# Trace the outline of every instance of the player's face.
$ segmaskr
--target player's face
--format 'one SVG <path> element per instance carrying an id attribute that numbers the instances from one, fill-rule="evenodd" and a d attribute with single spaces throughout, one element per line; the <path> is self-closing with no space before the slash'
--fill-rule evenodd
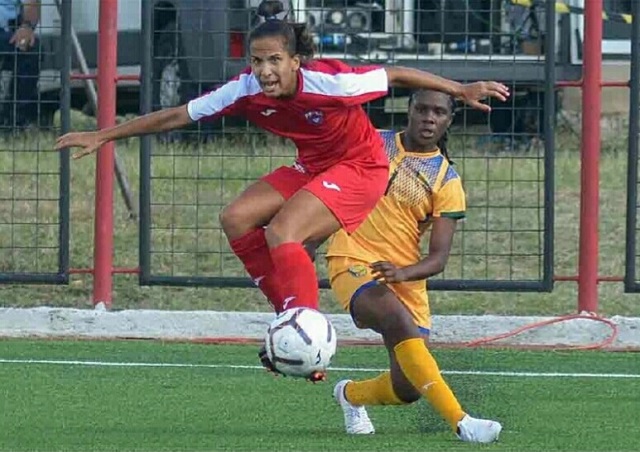
<path id="1" fill-rule="evenodd" d="M 297 74 L 300 64 L 300 60 L 298 56 L 290 56 L 282 38 L 274 36 L 275 37 L 264 37 L 253 40 L 250 45 L 251 65 L 253 73 L 258 80 L 266 97 L 289 97 L 295 94 L 297 86 Z"/>
<path id="2" fill-rule="evenodd" d="M 435 91 L 422 91 L 417 94 L 414 99 L 409 110 L 407 133 L 414 144 L 418 146 L 423 150 L 428 151 L 435 149 L 437 147 L 437 143 L 444 134 L 450 125 L 452 120 L 452 114 L 449 97 L 443 93 Z"/>

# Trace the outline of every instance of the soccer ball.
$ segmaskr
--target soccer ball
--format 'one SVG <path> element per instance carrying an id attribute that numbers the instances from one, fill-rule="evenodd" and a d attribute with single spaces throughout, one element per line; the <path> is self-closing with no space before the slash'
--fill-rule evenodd
<path id="1" fill-rule="evenodd" d="M 318 311 L 308 308 L 292 308 L 281 313 L 272 321 L 266 334 L 265 343 L 267 356 L 276 369 L 282 373 L 289 376 L 307 378 L 315 371 L 324 372 L 327 368 L 336 350 L 337 341 L 335 329 L 326 317 Z"/>

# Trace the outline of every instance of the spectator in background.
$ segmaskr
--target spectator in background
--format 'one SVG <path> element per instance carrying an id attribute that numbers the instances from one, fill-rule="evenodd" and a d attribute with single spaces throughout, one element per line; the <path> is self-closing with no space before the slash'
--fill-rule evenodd
<path id="1" fill-rule="evenodd" d="M 38 96 L 37 84 L 40 70 L 37 40 L 35 29 L 40 19 L 40 0 L 0 0 L 0 70 L 11 71 L 13 83 L 9 92 L 0 99 L 0 125 L 15 127 L 23 127 L 33 123 L 37 123 L 38 108 L 37 104 Z"/>

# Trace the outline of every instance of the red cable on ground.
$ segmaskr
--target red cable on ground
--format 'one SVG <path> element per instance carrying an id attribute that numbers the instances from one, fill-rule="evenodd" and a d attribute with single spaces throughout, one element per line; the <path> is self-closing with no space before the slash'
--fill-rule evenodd
<path id="1" fill-rule="evenodd" d="M 457 348 L 484 346 L 499 340 L 515 336 L 523 332 L 553 324 L 576 319 L 582 319 L 595 321 L 603 323 L 609 326 L 611 330 L 611 335 L 602 341 L 592 344 L 573 346 L 535 346 L 504 344 L 503 347 L 508 348 L 520 348 L 564 350 L 590 350 L 606 348 L 616 341 L 618 334 L 618 327 L 613 321 L 593 314 L 571 314 L 525 325 L 508 332 L 493 336 L 485 337 L 464 343 L 452 344 L 439 344 L 435 343 L 436 346 L 449 346 Z M 207 344 L 249 344 L 261 342 L 261 339 L 228 337 L 215 337 L 209 338 L 192 339 L 188 342 Z M 383 342 L 379 340 L 351 340 L 347 339 L 338 341 L 345 345 L 379 345 Z M 501 344 L 490 344 L 499 346 Z"/>
<path id="2" fill-rule="evenodd" d="M 478 339 L 465 343 L 464 346 L 469 347 L 475 347 L 518 335 L 522 332 L 561 322 L 576 319 L 582 319 L 595 321 L 603 323 L 609 326 L 612 331 L 610 336 L 603 341 L 593 344 L 573 346 L 552 347 L 556 350 L 585 350 L 602 349 L 612 344 L 618 336 L 618 328 L 616 324 L 610 320 L 593 314 L 572 314 L 530 324 L 520 327 L 508 332 L 501 334 Z"/>

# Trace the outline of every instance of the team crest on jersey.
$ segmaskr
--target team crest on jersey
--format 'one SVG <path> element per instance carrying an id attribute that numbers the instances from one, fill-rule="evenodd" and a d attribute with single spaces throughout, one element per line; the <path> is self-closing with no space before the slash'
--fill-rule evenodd
<path id="1" fill-rule="evenodd" d="M 315 110 L 313 110 L 305 113 L 305 117 L 309 123 L 316 126 L 322 124 L 324 120 L 324 115 L 321 111 Z"/>
<path id="2" fill-rule="evenodd" d="M 368 270 L 366 266 L 365 265 L 357 264 L 359 265 L 354 265 L 350 267 L 349 267 L 348 271 L 352 276 L 357 278 L 366 276 L 368 274 Z"/>

